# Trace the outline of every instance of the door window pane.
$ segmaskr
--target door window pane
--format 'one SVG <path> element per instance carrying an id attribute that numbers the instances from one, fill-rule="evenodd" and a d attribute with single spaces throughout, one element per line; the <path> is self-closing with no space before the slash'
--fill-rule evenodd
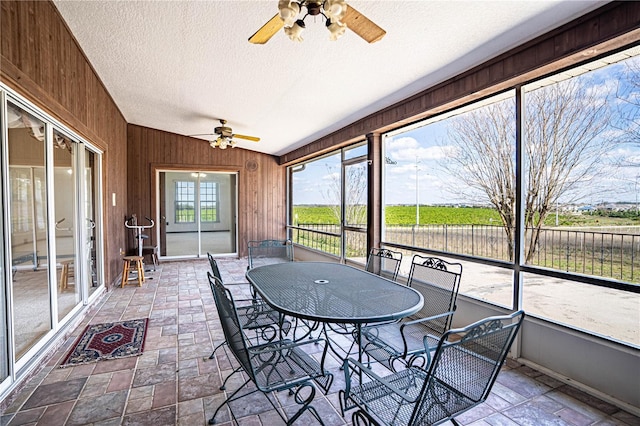
<path id="1" fill-rule="evenodd" d="M 175 181 L 175 223 L 191 223 L 195 222 L 195 182 L 183 181 Z"/>
<path id="2" fill-rule="evenodd" d="M 159 224 L 161 251 L 162 256 L 203 256 L 207 253 L 218 254 L 229 254 L 236 253 L 236 236 L 237 178 L 236 174 L 211 171 L 186 171 L 173 171 L 159 172 L 158 181 L 160 196 L 160 206 L 159 217 L 163 218 Z"/>
<path id="3" fill-rule="evenodd" d="M 367 203 L 368 177 L 367 172 L 368 170 L 367 162 L 345 165 L 345 226 L 356 227 L 366 230 L 367 222 L 368 207 Z"/>
<path id="4" fill-rule="evenodd" d="M 341 230 L 342 201 L 341 176 L 341 153 L 339 152 L 290 168 L 291 178 L 291 199 L 292 211 L 291 224 L 299 228 L 293 229 L 291 237 L 294 243 L 337 256 L 341 255 L 341 250 L 342 239 L 340 234 Z"/>
<path id="5" fill-rule="evenodd" d="M 218 204 L 218 187 L 216 182 L 200 182 L 200 216 L 202 222 L 217 222 L 218 220 L 217 208 Z"/>
<path id="6" fill-rule="evenodd" d="M 77 144 L 55 129 L 53 138 L 54 178 L 55 230 L 57 282 L 58 320 L 62 319 L 67 314 L 80 302 L 80 285 L 81 281 L 76 278 L 75 273 L 76 241 L 78 231 L 75 221 L 77 216 L 76 193 L 76 176 L 75 153 Z"/>
<path id="7" fill-rule="evenodd" d="M 368 206 L 367 202 L 368 180 L 368 163 L 365 161 L 353 164 L 348 164 L 344 166 L 344 192 L 345 190 L 344 222 L 345 226 L 351 228 L 344 230 L 343 236 L 345 243 L 344 257 L 351 260 L 361 263 L 366 263 L 367 249 L 367 236 Z"/>
<path id="8" fill-rule="evenodd" d="M 9 209 L 11 216 L 10 244 L 12 256 L 12 272 L 13 322 L 16 358 L 18 359 L 45 334 L 51 329 L 51 316 L 50 289 L 48 277 L 48 265 L 46 197 L 45 164 L 45 124 L 14 104 L 8 104 L 8 139 L 10 192 Z"/>
<path id="9" fill-rule="evenodd" d="M 97 242 L 96 238 L 100 235 L 98 213 L 100 206 L 99 196 L 100 192 L 98 186 L 100 181 L 99 176 L 99 155 L 89 150 L 85 147 L 84 156 L 85 156 L 84 165 L 85 166 L 83 187 L 84 193 L 84 210 L 86 231 L 84 244 L 85 252 L 83 253 L 85 269 L 84 279 L 88 284 L 88 292 L 90 296 L 101 285 L 100 278 L 102 276 L 100 272 L 100 254 L 99 250 L 100 246 Z"/>

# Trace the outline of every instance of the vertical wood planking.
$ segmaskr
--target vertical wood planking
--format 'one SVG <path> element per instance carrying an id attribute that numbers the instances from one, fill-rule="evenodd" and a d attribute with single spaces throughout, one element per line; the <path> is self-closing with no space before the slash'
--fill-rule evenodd
<path id="1" fill-rule="evenodd" d="M 285 237 L 285 168 L 277 164 L 276 159 L 272 156 L 239 148 L 213 149 L 205 141 L 130 124 L 127 131 L 128 138 L 127 157 L 129 178 L 128 187 L 128 204 L 130 208 L 129 214 L 136 213 L 140 217 L 155 217 L 153 174 L 156 169 L 191 169 L 215 171 L 238 172 L 238 251 L 240 256 L 246 256 L 246 244 L 248 240 Z M 257 164 L 257 171 L 248 170 L 246 166 L 251 160 Z"/>
<path id="2" fill-rule="evenodd" d="M 0 62 L 0 79 L 10 87 L 81 135 L 104 152 L 103 163 L 104 248 L 106 282 L 110 283 L 119 277 L 121 265 L 119 248 L 124 246 L 124 228 L 121 220 L 126 209 L 127 172 L 126 165 L 126 121 L 90 65 L 51 1 L 15 1 L 3 0 L 0 4 Z M 111 201 L 111 193 L 116 193 L 118 204 L 113 208 Z"/>

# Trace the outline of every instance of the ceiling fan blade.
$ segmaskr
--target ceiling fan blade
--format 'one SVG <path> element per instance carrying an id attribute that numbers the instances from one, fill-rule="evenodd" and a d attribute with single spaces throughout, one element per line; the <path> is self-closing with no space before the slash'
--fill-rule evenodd
<path id="1" fill-rule="evenodd" d="M 237 134 L 233 134 L 233 138 L 243 139 L 256 142 L 260 141 L 260 138 L 256 137 L 243 135 Z"/>
<path id="2" fill-rule="evenodd" d="M 217 134 L 214 133 L 209 133 L 205 134 L 195 134 L 187 135 L 188 137 L 205 136 L 213 136 Z"/>
<path id="3" fill-rule="evenodd" d="M 264 44 L 272 38 L 278 31 L 284 27 L 284 21 L 280 18 L 279 14 L 277 14 L 264 25 L 255 33 L 248 39 L 249 42 L 255 44 Z"/>
<path id="4" fill-rule="evenodd" d="M 369 43 L 373 43 L 383 38 L 386 33 L 386 31 L 360 13 L 349 4 L 342 22 L 346 24 L 348 28 Z"/>

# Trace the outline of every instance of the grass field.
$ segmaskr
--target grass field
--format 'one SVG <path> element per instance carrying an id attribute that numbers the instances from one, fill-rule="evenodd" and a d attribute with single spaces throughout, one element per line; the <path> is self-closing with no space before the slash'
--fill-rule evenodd
<path id="1" fill-rule="evenodd" d="M 420 225 L 445 224 L 501 225 L 500 217 L 495 209 L 476 207 L 458 207 L 420 206 Z M 607 217 L 584 214 L 569 215 L 560 213 L 558 220 L 558 226 L 629 226 L 640 225 L 640 217 L 630 218 Z M 327 206 L 294 206 L 294 224 L 300 223 L 311 224 L 340 224 L 338 219 L 331 208 Z M 416 211 L 415 206 L 386 206 L 385 211 L 385 224 L 390 225 L 414 225 L 416 220 Z M 544 223 L 550 227 L 555 225 L 555 214 L 550 214 Z"/>

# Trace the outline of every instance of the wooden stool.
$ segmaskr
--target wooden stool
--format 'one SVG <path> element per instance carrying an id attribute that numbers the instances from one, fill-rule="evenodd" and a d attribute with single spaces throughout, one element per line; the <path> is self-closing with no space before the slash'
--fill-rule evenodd
<path id="1" fill-rule="evenodd" d="M 66 290 L 68 287 L 68 282 L 69 270 L 70 264 L 74 261 L 72 260 L 64 260 L 59 262 L 61 266 L 61 270 L 59 283 L 59 287 L 60 291 Z"/>
<path id="2" fill-rule="evenodd" d="M 143 256 L 126 256 L 122 258 L 124 262 L 123 269 L 121 287 L 123 287 L 128 283 L 129 273 L 135 269 L 138 275 L 138 286 L 141 286 L 144 281 L 144 273 Z"/>

